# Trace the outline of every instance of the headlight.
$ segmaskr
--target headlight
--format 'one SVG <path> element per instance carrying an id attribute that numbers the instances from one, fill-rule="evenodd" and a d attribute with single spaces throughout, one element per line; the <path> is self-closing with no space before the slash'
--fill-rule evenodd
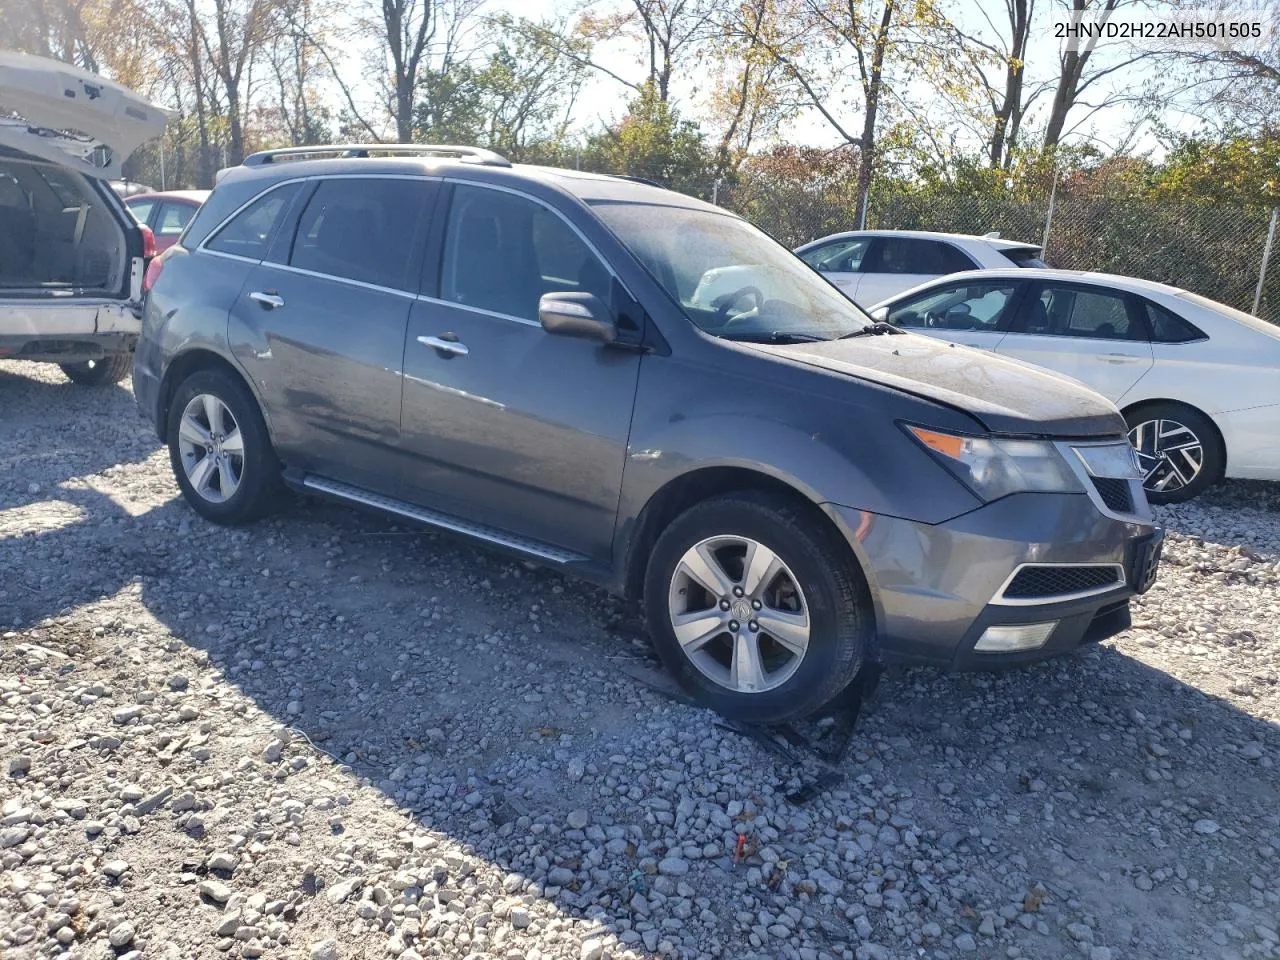
<path id="1" fill-rule="evenodd" d="M 953 434 L 907 425 L 907 429 L 948 469 L 980 498 L 988 502 L 1016 492 L 1084 492 L 1079 480 L 1053 443 L 1047 441 L 998 439 Z"/>

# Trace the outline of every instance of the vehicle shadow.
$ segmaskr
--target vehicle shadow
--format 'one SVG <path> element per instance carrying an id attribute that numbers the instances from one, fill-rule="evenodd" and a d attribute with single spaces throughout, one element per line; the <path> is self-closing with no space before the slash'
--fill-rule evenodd
<path id="1" fill-rule="evenodd" d="M 805 771 L 718 724 L 714 714 L 670 701 L 617 668 L 624 661 L 649 662 L 632 608 L 595 589 L 447 537 L 324 503 L 294 500 L 279 517 L 242 531 L 206 525 L 178 500 L 171 480 L 157 481 L 155 440 L 118 392 L 102 401 L 133 419 L 104 444 L 72 424 L 41 468 L 5 460 L 0 487 L 0 623 L 28 624 L 133 589 L 144 611 L 215 666 L 265 713 L 335 758 L 426 830 L 452 838 L 506 873 L 519 874 L 560 912 L 623 929 L 636 952 L 704 955 L 713 941 L 734 958 L 783 948 L 751 941 L 759 912 L 797 911 L 807 939 L 837 955 L 870 939 L 915 956 L 925 919 L 979 935 L 985 919 L 1031 956 L 1060 956 L 1077 949 L 1066 925 L 1084 922 L 1094 939 L 1134 956 L 1236 955 L 1273 916 L 1280 879 L 1280 788 L 1273 763 L 1280 746 L 1275 679 L 1260 681 L 1249 710 L 1143 661 L 1149 650 L 1133 634 L 1052 663 L 997 675 L 952 675 L 916 669 L 887 680 L 839 769 L 845 781 L 797 807 L 782 799 Z M 40 384 L 21 429 L 43 430 L 85 402 Z M 846 876 L 836 893 L 814 888 L 817 867 Z M 680 877 L 656 873 L 657 862 L 675 855 L 691 865 Z M 739 831 L 751 838 L 745 863 L 731 863 Z M 1166 577 L 1147 602 L 1152 608 L 1173 586 Z M 43 528 L 20 519 L 42 509 L 49 519 Z M 0 404 L 16 390 L 0 373 Z"/>

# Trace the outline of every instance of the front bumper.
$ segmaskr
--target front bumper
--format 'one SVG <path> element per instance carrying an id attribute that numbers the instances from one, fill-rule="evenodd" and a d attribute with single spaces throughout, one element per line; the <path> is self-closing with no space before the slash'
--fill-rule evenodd
<path id="1" fill-rule="evenodd" d="M 879 655 L 887 661 L 935 664 L 955 669 L 983 668 L 1041 660 L 1113 635 L 1129 626 L 1128 599 L 1149 584 L 1159 553 L 1161 532 L 1141 517 L 1124 520 L 1102 515 L 1088 496 L 1077 494 L 1026 494 L 1007 497 L 947 522 L 931 525 L 827 504 L 828 513 L 847 536 L 865 571 L 875 606 Z M 1083 596 L 1065 596 L 1014 604 L 999 602 L 1001 591 L 1020 564 L 1120 564 L 1124 576 L 1115 586 Z M 1043 645 L 1033 650 L 993 653 L 974 650 L 979 639 L 990 626 L 1043 623 L 1058 621 Z"/>

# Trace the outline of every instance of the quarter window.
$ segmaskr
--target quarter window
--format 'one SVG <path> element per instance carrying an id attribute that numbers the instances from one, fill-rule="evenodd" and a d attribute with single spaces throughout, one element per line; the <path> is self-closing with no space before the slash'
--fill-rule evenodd
<path id="1" fill-rule="evenodd" d="M 416 274 L 410 275 L 417 230 L 427 190 L 427 182 L 421 179 L 394 179 L 386 178 L 322 180 L 301 215 L 289 265 L 322 274 L 391 288 L 416 289 Z"/>
<path id="2" fill-rule="evenodd" d="M 154 205 L 154 201 L 138 201 L 138 202 L 126 204 L 129 210 L 139 224 L 147 224 L 149 218 Z"/>
<path id="3" fill-rule="evenodd" d="M 1147 301 L 1144 305 L 1151 332 L 1151 338 L 1154 342 L 1165 343 L 1183 343 L 1207 338 L 1204 333 L 1188 321 L 1168 310 Z"/>
<path id="4" fill-rule="evenodd" d="M 589 292 L 610 303 L 612 278 L 605 266 L 571 227 L 554 212 L 529 199 L 499 191 L 459 185 L 454 189 L 445 242 L 440 291 L 443 300 L 536 322 L 540 297 L 549 292 Z"/>
<path id="5" fill-rule="evenodd" d="M 206 244 L 209 249 L 257 260 L 264 259 L 273 233 L 280 222 L 298 188 L 298 184 L 288 184 L 269 191 L 251 203 L 220 229 Z"/>

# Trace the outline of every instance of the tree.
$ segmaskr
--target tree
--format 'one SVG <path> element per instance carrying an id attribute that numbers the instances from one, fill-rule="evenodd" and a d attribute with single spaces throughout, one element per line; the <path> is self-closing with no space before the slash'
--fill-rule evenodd
<path id="1" fill-rule="evenodd" d="M 757 38 L 797 87 L 805 104 L 813 108 L 844 143 L 857 146 L 859 161 L 857 202 L 854 221 L 863 224 L 873 170 L 878 158 L 878 127 L 886 100 L 905 106 L 910 75 L 937 71 L 939 57 L 946 56 L 954 35 L 933 0 L 785 0 L 780 5 L 781 22 L 790 28 L 773 35 L 757 34 Z M 861 123 L 856 125 L 845 117 L 841 106 L 850 99 L 861 105 Z M 854 91 L 845 90 L 843 79 L 851 69 L 856 81 Z"/>
<path id="2" fill-rule="evenodd" d="M 1087 91 L 1106 78 L 1152 55 L 1152 51 L 1146 50 L 1110 58 L 1103 62 L 1097 51 L 1097 38 L 1091 37 L 1083 44 L 1067 44 L 1060 53 L 1058 74 L 1043 141 L 1045 148 L 1051 150 L 1059 144 L 1065 135 L 1068 116 L 1079 105 L 1089 106 L 1090 115 L 1125 101 L 1135 101 L 1142 98 L 1129 89 L 1113 89 L 1095 101 L 1087 103 L 1082 99 Z M 1061 0 L 1076 15 L 1102 14 L 1101 20 L 1126 4 L 1126 0 Z"/>
<path id="3" fill-rule="evenodd" d="M 694 123 L 681 118 L 675 106 L 662 100 L 655 85 L 646 86 L 629 105 L 628 113 L 617 126 L 590 138 L 585 150 L 588 168 L 604 172 L 640 177 L 683 192 L 704 193 L 708 184 L 706 151 L 703 136 Z"/>
<path id="4" fill-rule="evenodd" d="M 969 46 L 973 73 L 977 79 L 989 126 L 985 139 L 988 164 L 993 169 L 1008 168 L 1018 145 L 1023 119 L 1034 95 L 1028 91 L 1028 45 L 1035 13 L 1035 0 L 1004 0 L 1004 26 L 997 24 L 988 7 L 980 10 L 990 33 L 983 36 L 959 33 L 960 39 Z M 997 72 L 994 77 L 988 72 L 993 66 Z"/>
<path id="5" fill-rule="evenodd" d="M 1157 197 L 1186 199 L 1191 198 L 1233 203 L 1272 206 L 1280 205 L 1280 126 L 1247 132 L 1236 130 L 1221 140 L 1198 137 L 1175 137 L 1172 147 L 1153 177 L 1152 190 Z"/>

